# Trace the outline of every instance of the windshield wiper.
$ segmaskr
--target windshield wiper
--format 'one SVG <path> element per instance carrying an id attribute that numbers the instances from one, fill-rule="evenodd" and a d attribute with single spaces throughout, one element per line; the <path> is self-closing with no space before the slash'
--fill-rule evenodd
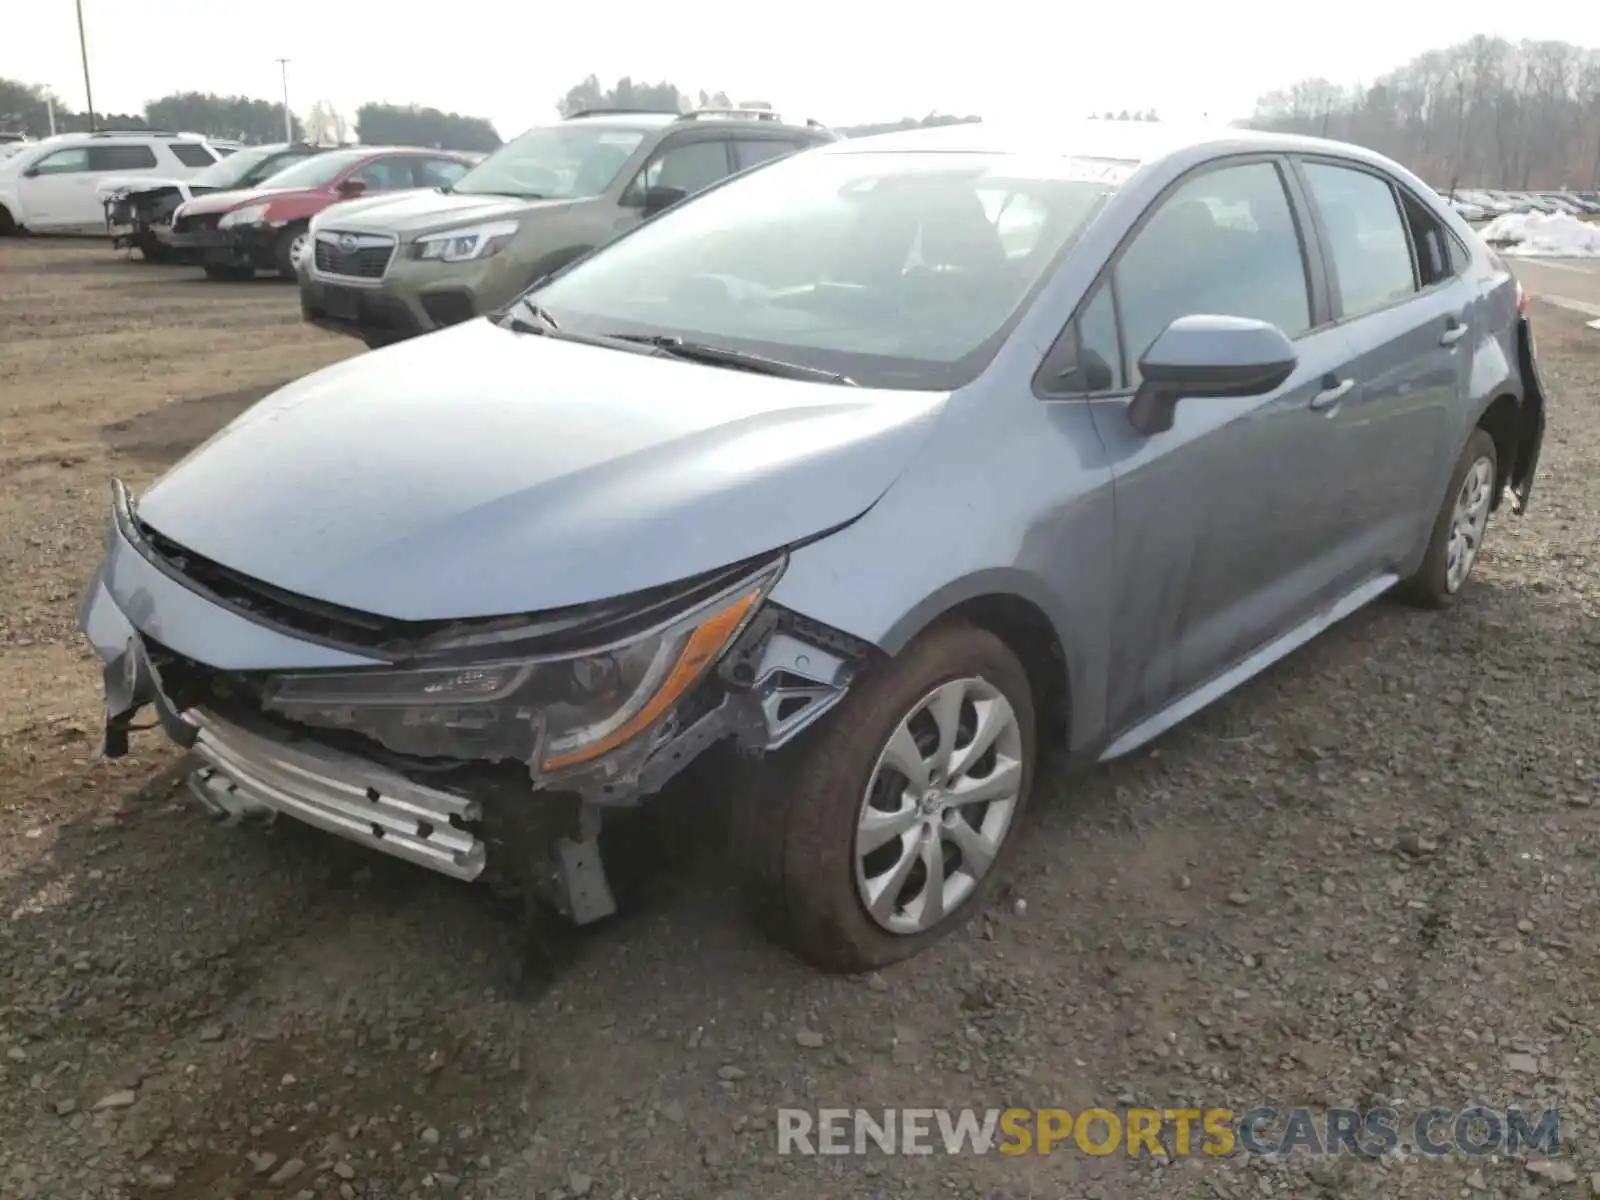
<path id="1" fill-rule="evenodd" d="M 816 381 L 851 387 L 859 386 L 854 379 L 840 373 L 705 343 L 686 340 L 676 336 L 612 334 L 615 339 L 650 346 L 672 357 L 709 365 L 724 366 L 782 378 L 807 381 Z"/>
<path id="2" fill-rule="evenodd" d="M 534 334 L 632 353 L 649 355 L 663 353 L 653 345 L 634 339 L 627 339 L 608 335 L 583 333 L 562 329 L 550 313 L 527 296 L 521 296 L 510 307 L 494 318 L 496 324 L 515 332 Z"/>
<path id="3" fill-rule="evenodd" d="M 517 299 L 505 315 L 505 326 L 517 332 L 541 334 L 560 334 L 560 326 L 549 313 L 526 296 Z"/>

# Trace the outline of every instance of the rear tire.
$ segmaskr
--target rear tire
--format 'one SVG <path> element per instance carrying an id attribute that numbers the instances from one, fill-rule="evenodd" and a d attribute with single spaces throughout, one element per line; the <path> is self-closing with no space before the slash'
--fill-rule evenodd
<path id="1" fill-rule="evenodd" d="M 1002 873 L 1031 789 L 1038 750 L 1034 703 L 1025 671 L 1012 651 L 995 635 L 962 622 L 927 630 L 895 659 L 862 678 L 840 704 L 794 744 L 747 772 L 734 804 L 732 854 L 759 916 L 798 956 L 824 971 L 848 973 L 872 969 L 909 957 L 946 935 L 976 912 Z M 993 738 L 973 756 L 979 731 Z M 994 794 L 989 802 L 962 800 L 961 796 Z M 935 870 L 943 879 L 938 891 L 928 885 Z"/>
<path id="2" fill-rule="evenodd" d="M 1428 547 L 1418 571 L 1400 584 L 1398 597 L 1421 608 L 1442 609 L 1455 605 L 1479 556 L 1498 484 L 1497 450 L 1492 437 L 1483 428 L 1476 428 L 1466 443 L 1452 473 L 1450 484 L 1432 527 Z"/>

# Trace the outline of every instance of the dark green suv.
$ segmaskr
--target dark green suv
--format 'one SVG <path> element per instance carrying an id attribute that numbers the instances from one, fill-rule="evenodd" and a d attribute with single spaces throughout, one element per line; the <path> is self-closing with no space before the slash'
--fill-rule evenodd
<path id="1" fill-rule="evenodd" d="M 303 317 L 310 323 L 359 337 L 374 348 L 504 307 L 537 279 L 626 232 L 653 214 L 741 170 L 838 138 L 817 122 L 792 123 L 765 109 L 715 109 L 680 114 L 612 110 L 577 113 L 555 124 L 535 127 L 500 148 L 449 187 L 379 196 L 335 205 L 311 222 L 312 252 L 301 259 L 300 280 Z"/>

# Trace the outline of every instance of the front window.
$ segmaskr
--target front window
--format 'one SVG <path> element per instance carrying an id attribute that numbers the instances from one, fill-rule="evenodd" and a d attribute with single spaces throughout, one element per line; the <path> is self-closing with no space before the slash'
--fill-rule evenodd
<path id="1" fill-rule="evenodd" d="M 57 151 L 41 158 L 35 163 L 33 168 L 38 175 L 64 174 L 89 171 L 89 150 L 85 148 L 70 148 Z"/>
<path id="2" fill-rule="evenodd" d="M 340 152 L 334 151 L 300 161 L 266 178 L 258 185 L 265 188 L 282 189 L 313 189 L 326 187 L 351 167 L 367 159 L 371 152 Z"/>
<path id="3" fill-rule="evenodd" d="M 729 183 L 661 216 L 539 289 L 536 300 L 561 326 L 578 332 L 676 336 L 842 373 L 867 386 L 941 390 L 967 383 L 982 371 L 1068 244 L 1134 164 L 1053 157 L 1026 159 L 1003 155 L 846 152 L 796 155 Z"/>
<path id="4" fill-rule="evenodd" d="M 461 194 L 498 195 L 532 198 L 571 199 L 596 195 L 605 191 L 646 136 L 644 131 L 584 124 L 580 122 L 534 128 L 503 146 L 463 175 L 451 190 Z"/>
<path id="5" fill-rule="evenodd" d="M 266 161 L 283 153 L 282 147 L 276 146 L 246 148 L 215 162 L 192 177 L 190 181 L 191 186 L 212 188 L 222 190 L 231 188 L 245 181 Z"/>

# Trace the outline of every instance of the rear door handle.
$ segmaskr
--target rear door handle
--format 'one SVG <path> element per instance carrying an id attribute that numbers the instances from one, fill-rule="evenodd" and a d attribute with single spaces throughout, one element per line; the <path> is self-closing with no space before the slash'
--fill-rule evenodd
<path id="1" fill-rule="evenodd" d="M 1312 397 L 1309 406 L 1312 410 L 1320 410 L 1329 408 L 1335 405 L 1344 398 L 1353 390 L 1356 382 L 1352 379 L 1344 379 L 1327 387 Z"/>
<path id="2" fill-rule="evenodd" d="M 1440 346 L 1452 346 L 1466 335 L 1468 331 L 1468 326 L 1457 318 L 1453 317 L 1448 319 L 1446 328 L 1439 338 Z"/>

